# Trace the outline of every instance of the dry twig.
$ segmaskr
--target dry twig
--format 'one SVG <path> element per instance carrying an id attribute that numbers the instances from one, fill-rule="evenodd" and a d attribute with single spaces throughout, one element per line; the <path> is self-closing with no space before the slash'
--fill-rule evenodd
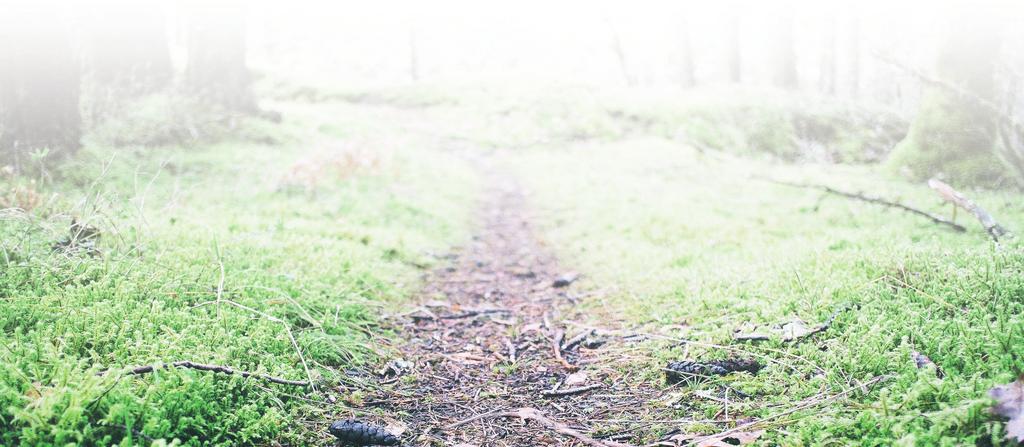
<path id="1" fill-rule="evenodd" d="M 270 382 L 284 385 L 299 386 L 303 387 L 310 386 L 311 382 L 285 379 L 273 376 L 256 373 L 240 370 L 236 370 L 228 366 L 197 363 L 190 361 L 176 361 L 176 362 L 152 365 L 147 365 L 132 367 L 125 372 L 126 375 L 140 375 L 154 372 L 159 369 L 172 367 L 177 368 L 183 368 L 214 372 L 232 375 L 238 375 L 244 378 L 257 378 Z M 106 374 L 102 371 L 99 375 Z"/>
<path id="2" fill-rule="evenodd" d="M 980 222 L 992 239 L 998 242 L 999 238 L 1010 233 L 1003 227 L 985 210 L 959 192 L 955 190 L 949 185 L 937 179 L 932 178 L 928 182 L 929 187 L 936 191 L 943 199 L 971 213 Z"/>
<path id="3" fill-rule="evenodd" d="M 945 225 L 959 232 L 963 232 L 967 229 L 962 226 L 935 214 L 901 203 L 859 193 L 852 193 L 835 189 L 826 185 L 806 184 L 795 183 L 769 179 L 764 180 L 786 186 L 809 189 L 817 189 L 825 192 L 831 194 L 875 204 L 898 209 L 927 218 L 937 224 Z"/>
<path id="4" fill-rule="evenodd" d="M 465 424 L 478 420 L 490 418 L 519 418 L 525 420 L 530 420 L 538 423 L 548 429 L 556 432 L 560 434 L 574 438 L 584 444 L 593 447 L 629 447 L 628 445 L 610 441 L 601 441 L 586 435 L 562 423 L 558 422 L 546 417 L 543 413 L 536 409 L 532 408 L 521 408 L 514 411 L 495 412 L 494 411 L 475 416 L 455 423 L 445 427 L 447 429 L 452 429 Z"/>
<path id="5" fill-rule="evenodd" d="M 566 341 L 560 348 L 564 351 L 568 351 L 572 349 L 577 345 L 584 341 L 588 337 L 595 333 L 595 329 L 589 329 L 581 332 L 581 333 Z"/>
<path id="6" fill-rule="evenodd" d="M 787 410 L 767 417 L 743 424 L 738 425 L 731 429 L 715 434 L 697 438 L 690 441 L 697 444 L 705 440 L 718 437 L 723 437 L 730 434 L 748 430 L 763 426 L 767 421 L 780 418 L 804 409 L 809 408 L 840 399 L 858 390 L 867 390 L 867 388 L 890 378 L 887 374 L 881 376 L 877 376 L 866 382 L 858 386 L 849 388 L 839 393 L 820 399 L 814 399 L 796 406 Z"/>
<path id="7" fill-rule="evenodd" d="M 602 387 L 602 384 L 593 384 L 578 387 L 553 390 L 546 390 L 540 393 L 543 397 L 559 397 L 583 393 L 589 391 L 597 389 Z"/>
<path id="8" fill-rule="evenodd" d="M 564 338 L 564 331 L 558 330 L 552 342 L 552 346 L 553 354 L 555 358 L 562 366 L 571 371 L 575 371 L 577 367 L 568 362 L 562 355 L 561 350 L 561 345 Z"/>
<path id="9" fill-rule="evenodd" d="M 782 341 L 787 342 L 797 341 L 825 331 L 831 327 L 837 317 L 842 313 L 853 308 L 860 307 L 855 305 L 846 305 L 833 312 L 830 316 L 824 323 L 816 325 L 802 332 L 795 332 L 783 335 Z M 741 341 L 766 341 L 771 339 L 770 334 L 758 333 L 750 333 L 748 334 L 738 334 L 734 336 L 734 340 Z M 801 323 L 800 329 L 804 329 Z M 784 331 L 787 328 L 783 327 Z"/>

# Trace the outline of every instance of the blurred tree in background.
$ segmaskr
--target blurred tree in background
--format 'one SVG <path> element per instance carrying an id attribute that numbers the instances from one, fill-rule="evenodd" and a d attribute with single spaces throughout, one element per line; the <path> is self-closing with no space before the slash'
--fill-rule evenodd
<path id="1" fill-rule="evenodd" d="M 997 158 L 997 116 L 990 105 L 997 103 L 995 72 L 1000 60 L 1001 35 L 1003 28 L 995 11 L 976 5 L 960 5 L 951 16 L 957 22 L 949 27 L 951 31 L 938 49 L 933 80 L 927 85 L 916 115 L 905 138 L 896 146 L 889 163 L 919 179 L 940 175 L 956 182 L 997 184 L 1005 178 L 1006 168 Z"/>
<path id="2" fill-rule="evenodd" d="M 123 101 L 166 89 L 170 86 L 174 74 L 165 29 L 166 19 L 158 1 L 154 0 L 139 0 L 131 1 L 103 0 L 78 9 L 83 36 L 85 92 L 89 98 L 90 113 L 95 116 L 109 111 Z"/>
<path id="3" fill-rule="evenodd" d="M 81 119 L 79 110 L 80 68 L 68 32 L 68 13 L 53 1 L 21 1 L 8 3 L 0 17 L 0 117 L 0 162 L 11 165 L 18 171 L 27 167 L 33 153 L 61 156 L 75 152 L 80 147 Z"/>
<path id="4" fill-rule="evenodd" d="M 201 4 L 188 9 L 187 46 L 188 57 L 184 81 L 186 90 L 193 95 L 229 110 L 247 113 L 258 113 L 258 109 L 252 89 L 252 82 L 246 59 L 246 23 L 245 8 L 243 2 L 221 2 L 214 4 Z"/>
<path id="5" fill-rule="evenodd" d="M 799 79 L 797 71 L 797 65 L 794 37 L 794 12 L 792 6 L 783 4 L 780 8 L 780 14 L 778 22 L 778 33 L 775 51 L 775 63 L 773 75 L 773 80 L 776 86 L 785 89 L 794 90 L 799 87 Z"/>

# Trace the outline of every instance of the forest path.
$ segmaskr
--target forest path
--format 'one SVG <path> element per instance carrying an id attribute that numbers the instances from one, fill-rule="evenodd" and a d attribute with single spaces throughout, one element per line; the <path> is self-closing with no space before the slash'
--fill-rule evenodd
<path id="1" fill-rule="evenodd" d="M 491 180 L 481 210 L 480 228 L 469 244 L 449 256 L 450 264 L 432 273 L 418 298 L 419 308 L 396 318 L 394 323 L 402 341 L 398 347 L 405 359 L 389 362 L 383 381 L 387 385 L 363 404 L 378 408 L 403 427 L 403 445 L 496 446 L 557 445 L 618 446 L 641 435 L 621 423 L 625 421 L 638 421 L 661 392 L 625 369 L 634 355 L 617 331 L 596 330 L 576 321 L 587 321 L 576 308 L 572 275 L 562 271 L 553 255 L 535 235 L 523 191 L 513 179 L 484 164 L 484 178 Z M 536 417 L 530 422 L 504 413 L 523 409 Z"/>

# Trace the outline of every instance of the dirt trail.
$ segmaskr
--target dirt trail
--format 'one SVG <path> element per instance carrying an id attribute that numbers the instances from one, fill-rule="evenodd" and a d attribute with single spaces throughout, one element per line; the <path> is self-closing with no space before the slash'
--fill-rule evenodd
<path id="1" fill-rule="evenodd" d="M 623 341 L 601 331 L 593 332 L 571 321 L 585 321 L 575 308 L 575 286 L 555 283 L 566 274 L 533 232 L 521 189 L 510 179 L 487 172 L 487 178 L 495 179 L 483 206 L 480 229 L 469 245 L 449 257 L 451 264 L 433 273 L 419 298 L 419 308 L 399 318 L 396 323 L 406 342 L 399 346 L 405 361 L 391 361 L 383 379 L 388 387 L 367 401 L 407 427 L 402 436 L 405 445 L 472 446 L 592 445 L 617 446 L 642 434 L 625 429 L 617 420 L 637 420 L 660 392 L 623 371 L 629 351 L 616 349 Z M 548 421 L 528 421 L 496 414 L 524 408 L 537 409 Z M 566 395 L 544 395 L 551 392 L 570 392 Z"/>

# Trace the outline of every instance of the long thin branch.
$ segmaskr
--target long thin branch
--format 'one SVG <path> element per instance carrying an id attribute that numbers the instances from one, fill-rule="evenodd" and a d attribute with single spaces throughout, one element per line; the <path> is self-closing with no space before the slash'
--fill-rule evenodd
<path id="1" fill-rule="evenodd" d="M 838 190 L 825 185 L 795 183 L 769 179 L 764 179 L 770 182 L 786 186 L 809 189 L 816 189 L 831 194 L 875 204 L 897 209 L 927 218 L 937 224 L 945 225 L 959 232 L 965 232 L 966 228 L 956 223 L 934 214 L 905 204 L 859 193 L 854 193 Z"/>
<path id="2" fill-rule="evenodd" d="M 990 236 L 997 242 L 1000 237 L 1010 233 L 1003 227 L 985 210 L 946 183 L 934 178 L 928 181 L 929 187 L 936 191 L 943 199 L 971 213 L 982 225 Z"/>
<path id="3" fill-rule="evenodd" d="M 545 397 L 560 397 L 583 393 L 589 391 L 601 388 L 603 384 L 592 384 L 578 387 L 553 390 L 546 390 L 541 392 L 541 395 Z"/>
<path id="4" fill-rule="evenodd" d="M 567 425 L 548 418 L 539 410 L 532 408 L 521 408 L 515 411 L 495 412 L 485 413 L 450 425 L 445 428 L 451 429 L 470 422 L 483 419 L 496 418 L 519 418 L 525 420 L 531 420 L 536 422 L 548 429 L 556 432 L 560 434 L 574 438 L 584 444 L 593 447 L 629 447 L 628 445 L 610 441 L 602 441 L 588 436 L 577 430 L 573 429 Z"/>
<path id="5" fill-rule="evenodd" d="M 315 392 L 316 387 L 313 382 L 312 375 L 309 369 L 301 349 L 298 344 L 291 330 L 290 325 L 286 321 L 256 309 L 236 302 L 231 300 L 222 299 L 218 296 L 217 301 L 209 301 L 193 305 L 192 309 L 214 304 L 219 306 L 223 303 L 245 310 L 260 316 L 272 322 L 281 324 L 298 356 L 301 364 L 305 372 L 310 385 Z"/>
<path id="6" fill-rule="evenodd" d="M 818 399 L 810 401 L 773 415 L 744 424 L 740 424 L 733 428 L 716 434 L 695 438 L 690 441 L 696 445 L 708 439 L 716 438 L 720 438 L 730 434 L 743 431 L 762 426 L 768 421 L 782 417 L 799 411 L 826 403 L 838 400 L 850 394 L 859 389 L 867 390 L 871 386 L 891 378 L 891 376 L 885 375 L 877 376 L 858 386 L 849 388 L 841 392 L 822 399 Z"/>
<path id="7" fill-rule="evenodd" d="M 565 334 L 563 330 L 556 331 L 556 333 L 552 341 L 553 356 L 563 367 L 570 371 L 575 371 L 577 367 L 568 362 L 562 355 L 561 349 L 561 345 L 564 339 Z"/>
<path id="8" fill-rule="evenodd" d="M 312 385 L 309 381 L 302 381 L 292 380 L 241 370 L 237 370 L 227 366 L 219 365 L 198 363 L 186 360 L 163 364 L 153 365 L 144 365 L 129 368 L 125 373 L 127 375 L 140 375 L 152 373 L 161 368 L 183 368 L 220 373 L 231 375 L 238 375 L 244 378 L 255 378 L 278 384 L 304 387 Z"/>
<path id="9" fill-rule="evenodd" d="M 997 117 L 1002 124 L 1009 126 L 1014 129 L 1019 133 L 1024 130 L 1023 126 L 1011 115 L 1000 108 L 998 104 L 982 97 L 950 82 L 929 75 L 920 70 L 901 63 L 895 59 L 877 52 L 872 56 L 883 62 L 910 74 L 923 83 L 946 90 L 972 102 L 986 109 Z"/>

